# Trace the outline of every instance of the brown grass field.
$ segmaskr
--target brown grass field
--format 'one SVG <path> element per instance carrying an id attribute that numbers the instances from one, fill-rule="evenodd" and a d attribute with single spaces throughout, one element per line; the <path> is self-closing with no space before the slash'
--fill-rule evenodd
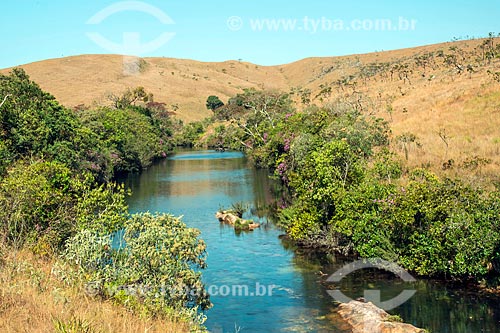
<path id="1" fill-rule="evenodd" d="M 119 94 L 130 87 L 142 86 L 155 95 L 155 101 L 165 103 L 172 109 L 176 109 L 176 117 L 188 122 L 203 119 L 211 114 L 205 107 L 206 97 L 217 94 L 224 102 L 245 88 L 295 90 L 299 108 L 305 107 L 300 103 L 299 92 L 310 92 L 311 104 L 322 105 L 341 100 L 358 106 L 364 111 L 389 120 L 393 135 L 393 145 L 409 167 L 424 166 L 448 175 L 465 174 L 488 178 L 497 177 L 500 170 L 500 84 L 487 73 L 500 71 L 500 60 L 496 58 L 489 62 L 478 60 L 484 39 L 444 43 L 408 49 L 339 57 L 311 58 L 279 66 L 261 66 L 245 62 L 229 61 L 218 63 L 208 63 L 182 59 L 152 58 L 137 59 L 115 55 L 84 55 L 43 61 L 20 66 L 44 89 L 54 95 L 60 102 L 68 107 L 80 105 L 107 105 L 109 94 Z M 444 58 L 436 56 L 439 52 L 449 55 L 455 55 L 464 70 L 460 73 L 454 65 L 443 65 Z M 398 136 L 409 133 L 416 136 L 416 142 L 404 143 L 398 142 Z M 417 57 L 430 53 L 434 55 L 425 67 L 416 62 Z M 371 67 L 385 65 L 386 70 L 364 75 Z M 395 66 L 407 66 L 406 70 L 389 71 Z M 452 167 L 444 171 L 443 164 L 451 160 Z M 126 70 L 131 62 L 136 71 Z M 474 161 L 486 161 L 475 166 Z M 325 88 L 330 89 L 328 93 L 321 93 Z M 465 167 L 472 160 L 473 166 Z M 496 38 L 492 43 L 499 44 Z M 470 64 L 470 71 L 465 69 Z"/>
<path id="2" fill-rule="evenodd" d="M 0 269 L 0 332 L 5 333 L 23 332 L 38 333 L 62 332 L 111 333 L 137 333 L 142 332 L 175 333 L 190 332 L 188 325 L 184 323 L 150 318 L 143 318 L 128 311 L 122 306 L 114 304 L 108 301 L 102 301 L 88 296 L 81 290 L 66 285 L 54 276 L 51 271 L 54 266 L 54 262 L 40 259 L 26 252 L 13 251 L 3 256 L 5 261 Z M 65 330 L 56 330 L 56 322 L 64 324 Z"/>

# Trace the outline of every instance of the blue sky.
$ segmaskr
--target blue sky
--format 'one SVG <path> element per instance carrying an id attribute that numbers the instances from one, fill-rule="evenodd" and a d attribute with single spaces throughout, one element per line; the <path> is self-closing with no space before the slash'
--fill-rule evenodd
<path id="1" fill-rule="evenodd" d="M 148 0 L 141 2 L 101 1 L 93 0 L 80 1 L 58 0 L 6 0 L 1 3 L 0 38 L 2 48 L 0 54 L 0 69 L 40 60 L 80 54 L 118 53 L 101 42 L 97 43 L 87 34 L 92 33 L 111 43 L 122 45 L 124 40 L 129 41 L 124 50 L 142 56 L 158 56 L 194 59 L 204 61 L 222 61 L 232 59 L 241 59 L 263 65 L 283 64 L 311 56 L 332 56 L 402 48 L 449 41 L 455 37 L 484 36 L 491 32 L 500 32 L 500 0 L 452 1 L 374 1 L 362 0 L 358 1 L 312 0 L 298 2 L 277 0 L 190 1 Z M 140 45 L 157 40 L 160 36 L 167 37 L 148 49 Z M 90 19 L 110 5 L 112 10 L 104 13 L 88 25 Z M 133 44 L 130 35 L 140 40 Z M 164 17 L 169 17 L 171 21 L 165 21 Z M 389 21 L 391 26 L 382 25 Z"/>

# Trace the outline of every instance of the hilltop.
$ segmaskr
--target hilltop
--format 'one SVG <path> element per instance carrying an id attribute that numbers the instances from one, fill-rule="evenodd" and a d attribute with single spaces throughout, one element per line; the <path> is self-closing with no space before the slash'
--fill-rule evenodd
<path id="1" fill-rule="evenodd" d="M 500 167 L 500 80 L 498 75 L 500 59 L 488 55 L 498 48 L 498 40 L 491 38 L 452 42 L 407 49 L 337 57 L 308 58 L 293 63 L 277 66 L 262 66 L 240 61 L 213 63 L 179 59 L 159 58 L 133 59 L 117 55 L 84 55 L 43 61 L 20 66 L 45 90 L 51 93 L 65 106 L 74 107 L 78 105 L 109 104 L 108 95 L 121 93 L 129 87 L 142 86 L 154 95 L 155 101 L 162 102 L 182 120 L 189 122 L 203 119 L 212 113 L 204 107 L 207 96 L 216 95 L 225 101 L 246 88 L 275 89 L 292 92 L 299 108 L 312 104 L 346 103 L 363 112 L 380 116 L 390 122 L 396 148 L 411 166 L 430 166 L 435 169 L 446 169 L 446 163 L 481 167 L 481 172 L 494 174 Z"/>

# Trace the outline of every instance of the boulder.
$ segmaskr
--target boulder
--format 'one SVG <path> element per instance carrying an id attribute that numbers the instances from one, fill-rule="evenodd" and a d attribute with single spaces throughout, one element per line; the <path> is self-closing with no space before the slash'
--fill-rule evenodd
<path id="1" fill-rule="evenodd" d="M 251 220 L 246 220 L 241 218 L 233 213 L 229 211 L 218 211 L 215 216 L 221 223 L 225 223 L 233 226 L 238 230 L 246 230 L 251 231 L 255 229 L 260 227 L 260 224 L 255 222 Z"/>
<path id="2" fill-rule="evenodd" d="M 234 225 L 238 219 L 241 219 L 239 217 L 232 213 L 225 211 L 218 211 L 216 214 L 216 218 L 221 222 L 226 223 L 232 225 Z"/>
<path id="3" fill-rule="evenodd" d="M 379 308 L 370 302 L 366 303 L 357 301 L 351 301 L 348 303 L 344 303 L 340 304 L 337 310 L 342 319 L 348 323 L 351 328 L 353 333 L 425 333 L 426 331 L 409 324 L 391 320 L 392 316 L 385 311 Z"/>

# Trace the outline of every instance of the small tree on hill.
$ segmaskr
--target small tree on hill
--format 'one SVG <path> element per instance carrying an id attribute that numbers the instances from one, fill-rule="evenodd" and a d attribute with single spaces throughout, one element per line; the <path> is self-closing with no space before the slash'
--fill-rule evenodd
<path id="1" fill-rule="evenodd" d="M 217 96 L 212 95 L 207 98 L 206 105 L 207 109 L 214 111 L 219 108 L 225 105 L 224 104 Z"/>
<path id="2" fill-rule="evenodd" d="M 144 87 L 140 86 L 133 89 L 128 88 L 124 93 L 118 96 L 113 94 L 108 95 L 108 99 L 112 101 L 114 108 L 119 109 L 124 109 L 136 105 L 137 102 L 153 102 L 153 94 L 146 92 Z"/>

